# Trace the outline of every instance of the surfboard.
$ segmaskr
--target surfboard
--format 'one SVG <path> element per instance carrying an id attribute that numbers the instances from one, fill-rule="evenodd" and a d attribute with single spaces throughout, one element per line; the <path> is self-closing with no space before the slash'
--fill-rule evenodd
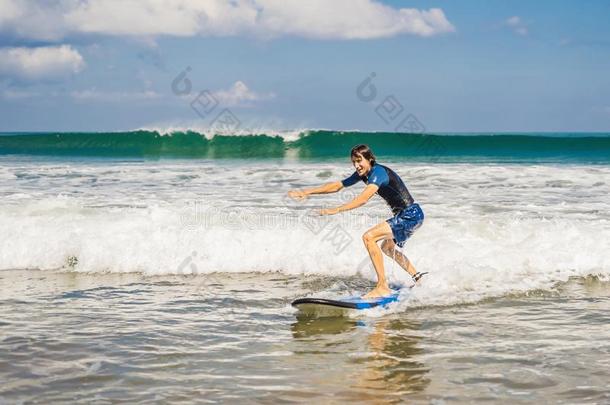
<path id="1" fill-rule="evenodd" d="M 385 307 L 399 300 L 400 290 L 394 290 L 395 292 L 387 296 L 368 299 L 364 299 L 360 296 L 353 296 L 335 299 L 320 298 L 312 297 L 300 298 L 293 301 L 292 306 L 298 309 L 301 313 L 320 314 L 339 314 L 353 310 L 362 310 L 377 307 Z"/>

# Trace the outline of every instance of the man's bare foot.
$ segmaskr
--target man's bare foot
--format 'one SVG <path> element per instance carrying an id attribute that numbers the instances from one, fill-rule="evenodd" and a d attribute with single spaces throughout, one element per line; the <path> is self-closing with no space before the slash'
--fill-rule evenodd
<path id="1" fill-rule="evenodd" d="M 368 293 L 361 297 L 364 299 L 378 298 L 381 297 L 386 296 L 391 294 L 391 290 L 386 286 L 377 286 L 372 290 Z"/>

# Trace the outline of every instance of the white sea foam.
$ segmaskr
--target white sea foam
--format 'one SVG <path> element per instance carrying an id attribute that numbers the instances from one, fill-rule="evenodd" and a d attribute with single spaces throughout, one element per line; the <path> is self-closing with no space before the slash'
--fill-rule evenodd
<path id="1" fill-rule="evenodd" d="M 297 129 L 279 129 L 260 124 L 243 126 L 226 133 L 221 131 L 222 135 L 227 136 L 253 136 L 258 135 L 277 136 L 282 138 L 286 141 L 294 141 L 298 139 L 300 135 L 311 131 L 315 131 L 319 129 L 295 128 Z M 161 136 L 170 136 L 174 133 L 179 132 L 196 132 L 208 139 L 212 139 L 215 135 L 219 133 L 219 129 L 205 125 L 189 124 L 162 124 L 157 125 L 152 125 L 139 128 L 136 130 L 141 130 L 158 132 Z"/>
<path id="2" fill-rule="evenodd" d="M 222 272 L 282 272 L 288 274 L 318 274 L 337 277 L 360 275 L 373 281 L 375 277 L 360 237 L 367 227 L 387 216 L 387 208 L 377 198 L 361 210 L 328 218 L 327 224 L 311 214 L 311 209 L 337 204 L 354 196 L 358 185 L 334 196 L 316 196 L 301 204 L 285 199 L 286 190 L 338 179 L 352 171 L 348 165 L 312 164 L 234 164 L 209 162 L 126 162 L 110 165 L 106 162 L 57 163 L 35 162 L 2 166 L 0 188 L 3 198 L 0 207 L 0 269 L 28 268 L 47 269 L 69 268 L 83 272 L 143 272 L 149 274 L 180 274 Z M 421 166 L 395 166 L 427 213 L 424 225 L 407 244 L 404 250 L 419 270 L 430 272 L 421 288 L 414 289 L 406 301 L 408 306 L 477 301 L 483 298 L 550 287 L 573 276 L 610 276 L 610 259 L 607 254 L 610 226 L 609 208 L 610 168 L 601 166 L 539 166 L 455 165 Z M 385 264 L 392 282 L 410 283 L 404 272 L 388 260 Z"/>

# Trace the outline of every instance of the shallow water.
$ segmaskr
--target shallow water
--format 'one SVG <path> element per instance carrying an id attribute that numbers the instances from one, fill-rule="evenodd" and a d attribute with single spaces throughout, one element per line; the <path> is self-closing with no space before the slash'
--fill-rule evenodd
<path id="1" fill-rule="evenodd" d="M 430 306 L 364 313 L 358 317 L 302 318 L 288 304 L 298 296 L 324 291 L 339 283 L 352 290 L 363 290 L 371 286 L 360 278 L 339 279 L 316 275 L 252 274 L 224 274 L 147 276 L 143 274 L 91 273 L 24 270 L 0 271 L 0 402 L 15 403 L 127 403 L 174 402 L 188 403 L 239 402 L 268 403 L 303 401 L 378 403 L 468 403 L 475 401 L 526 403 L 608 403 L 610 399 L 610 284 L 594 277 L 574 278 L 551 289 L 485 300 L 474 305 Z"/>

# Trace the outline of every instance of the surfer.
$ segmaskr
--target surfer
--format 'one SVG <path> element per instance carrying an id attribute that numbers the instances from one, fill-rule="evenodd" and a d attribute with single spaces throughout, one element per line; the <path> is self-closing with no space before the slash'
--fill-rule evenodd
<path id="1" fill-rule="evenodd" d="M 351 186 L 361 180 L 366 184 L 366 188 L 356 197 L 352 201 L 335 208 L 319 210 L 320 215 L 332 215 L 362 206 L 376 193 L 384 199 L 392 210 L 393 217 L 370 228 L 363 235 L 363 241 L 371 259 L 377 275 L 377 286 L 362 298 L 372 298 L 384 296 L 391 293 L 385 275 L 382 252 L 394 260 L 418 282 L 425 273 L 417 272 L 413 265 L 404 254 L 397 250 L 396 246 L 402 247 L 406 241 L 423 222 L 424 214 L 421 208 L 414 200 L 400 177 L 388 167 L 378 164 L 372 151 L 367 145 L 361 144 L 352 148 L 350 157 L 355 169 L 352 175 L 341 181 L 328 183 L 318 187 L 301 190 L 292 190 L 288 193 L 291 198 L 298 199 L 303 199 L 312 194 L 320 194 L 335 193 L 346 187 Z M 376 244 L 382 240 L 381 248 Z"/>

